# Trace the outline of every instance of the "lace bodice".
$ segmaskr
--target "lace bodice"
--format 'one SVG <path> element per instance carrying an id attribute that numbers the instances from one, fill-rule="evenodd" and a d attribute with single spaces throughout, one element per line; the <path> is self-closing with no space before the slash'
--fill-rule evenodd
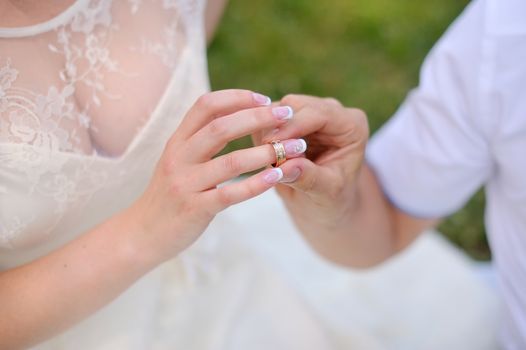
<path id="1" fill-rule="evenodd" d="M 70 231 L 66 236 L 95 224 L 111 213 L 130 203 L 144 187 L 166 140 L 175 129 L 179 120 L 196 97 L 208 89 L 202 17 L 204 0 L 78 0 L 57 16 L 46 22 L 19 28 L 0 28 L 0 250 L 33 249 L 44 241 L 63 242 L 60 231 Z M 105 211 L 87 208 L 91 205 L 100 205 L 106 200 Z M 120 199 L 105 197 L 105 192 L 119 195 Z M 5 254 L 0 254 L 0 269 Z"/>
<path id="2" fill-rule="evenodd" d="M 196 6 L 194 1 L 163 0 L 93 1 L 80 0 L 65 12 L 71 16 L 57 18 L 33 28 L 4 29 L 0 34 L 4 36 L 0 44 L 0 55 L 2 67 L 0 71 L 0 108 L 1 116 L 0 141 L 5 142 L 22 142 L 53 150 L 86 154 L 98 153 L 110 156 L 118 156 L 122 154 L 138 131 L 147 121 L 166 86 L 169 78 L 187 44 L 188 21 Z"/>

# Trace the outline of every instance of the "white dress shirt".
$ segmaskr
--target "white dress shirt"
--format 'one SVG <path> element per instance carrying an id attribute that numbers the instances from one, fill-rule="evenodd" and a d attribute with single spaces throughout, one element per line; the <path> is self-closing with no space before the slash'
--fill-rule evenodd
<path id="1" fill-rule="evenodd" d="M 454 23 L 432 50 L 423 65 L 419 87 L 411 92 L 396 114 L 373 138 L 367 152 L 367 160 L 375 171 L 386 195 L 399 209 L 417 217 L 428 218 L 444 217 L 460 209 L 480 187 L 485 186 L 487 201 L 485 220 L 504 303 L 501 339 L 503 347 L 510 349 L 526 349 L 526 0 L 474 0 Z"/>

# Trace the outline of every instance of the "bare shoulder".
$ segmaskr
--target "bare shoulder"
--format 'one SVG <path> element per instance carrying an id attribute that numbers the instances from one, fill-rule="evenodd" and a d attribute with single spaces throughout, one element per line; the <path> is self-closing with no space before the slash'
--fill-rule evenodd
<path id="1" fill-rule="evenodd" d="M 207 40 L 209 43 L 213 37 L 217 27 L 222 17 L 224 11 L 229 0 L 206 0 L 205 20 Z"/>

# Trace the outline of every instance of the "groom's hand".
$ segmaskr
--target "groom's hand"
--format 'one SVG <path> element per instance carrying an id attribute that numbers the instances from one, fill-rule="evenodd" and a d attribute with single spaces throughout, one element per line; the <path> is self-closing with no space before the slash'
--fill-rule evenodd
<path id="1" fill-rule="evenodd" d="M 296 224 L 305 237 L 316 251 L 334 262 L 353 267 L 368 267 L 380 263 L 405 247 L 423 230 L 436 224 L 437 220 L 416 218 L 404 213 L 393 206 L 385 196 L 374 174 L 363 161 L 365 148 L 369 134 L 366 116 L 362 111 L 343 107 L 337 100 L 295 95 L 290 95 L 281 100 L 281 104 L 291 106 L 295 112 L 294 119 L 278 128 L 254 137 L 255 143 L 265 143 L 270 141 L 297 138 L 304 138 L 308 145 L 305 157 L 287 160 L 281 167 L 284 173 L 283 182 L 277 188 Z"/>
<path id="2" fill-rule="evenodd" d="M 284 173 L 284 183 L 276 188 L 299 226 L 303 230 L 314 224 L 314 226 L 323 225 L 326 230 L 328 225 L 337 225 L 353 202 L 354 191 L 364 156 L 364 152 L 369 133 L 366 115 L 361 110 L 343 107 L 337 100 L 330 98 L 321 98 L 299 95 L 288 95 L 281 100 L 281 104 L 291 106 L 295 113 L 295 118 L 279 129 L 273 130 L 261 135 L 253 136 L 256 144 L 292 138 L 304 138 L 308 145 L 306 157 L 289 160 L 281 166 Z"/>

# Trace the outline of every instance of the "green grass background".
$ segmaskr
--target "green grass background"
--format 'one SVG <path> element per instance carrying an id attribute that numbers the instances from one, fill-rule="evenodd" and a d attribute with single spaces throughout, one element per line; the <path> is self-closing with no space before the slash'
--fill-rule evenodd
<path id="1" fill-rule="evenodd" d="M 448 26 L 467 4 L 468 0 L 431 0 L 427 1 L 401 0 L 329 0 L 319 1 L 297 0 L 231 0 L 209 52 L 209 67 L 213 89 L 234 88 L 246 88 L 261 92 L 277 99 L 288 93 L 299 93 L 336 97 L 346 105 L 360 107 L 367 112 L 372 132 L 376 131 L 396 110 L 410 89 L 417 85 L 419 68 L 426 54 Z M 484 195 L 479 192 L 472 201 L 461 211 L 441 224 L 440 231 L 475 258 L 485 260 L 490 258 L 483 222 Z M 250 146 L 247 138 L 230 144 L 229 149 Z"/>

